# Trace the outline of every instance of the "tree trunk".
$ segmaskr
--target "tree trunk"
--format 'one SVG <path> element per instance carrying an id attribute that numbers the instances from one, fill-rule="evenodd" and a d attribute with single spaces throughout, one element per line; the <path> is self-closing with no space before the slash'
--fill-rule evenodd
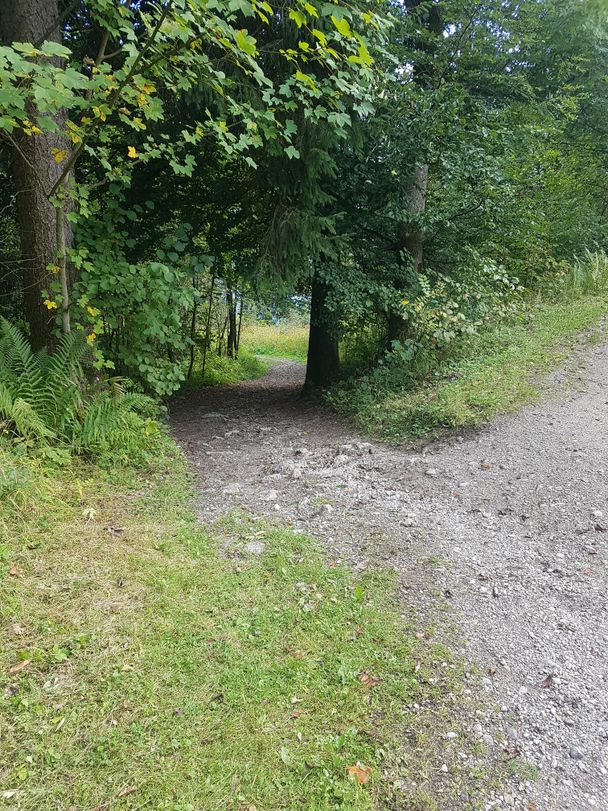
<path id="1" fill-rule="evenodd" d="M 425 210 L 426 196 L 428 181 L 428 164 L 418 164 L 415 169 L 408 195 L 407 219 L 400 222 L 397 228 L 396 246 L 399 253 L 398 261 L 403 263 L 404 259 L 403 255 L 404 251 L 410 256 L 413 264 L 413 272 L 415 277 L 422 271 L 425 233 L 418 220 Z M 408 323 L 399 313 L 394 311 L 389 313 L 388 322 L 388 342 L 390 350 L 394 341 L 402 340 Z M 397 283 L 404 285 L 406 281 L 404 277 Z"/>
<path id="2" fill-rule="evenodd" d="M 57 263 L 58 248 L 64 254 L 63 246 L 57 244 L 58 220 L 56 211 L 47 197 L 61 175 L 62 167 L 54 161 L 52 149 L 69 150 L 69 145 L 62 133 L 64 116 L 58 115 L 59 132 L 28 136 L 21 134 L 15 136 L 16 144 L 12 151 L 16 196 L 17 219 L 20 234 L 22 279 L 26 318 L 29 324 L 32 347 L 37 349 L 52 342 L 54 314 L 43 305 L 41 291 L 49 286 L 54 277 L 46 267 Z M 58 0 L 1 0 L 0 5 L 0 39 L 6 44 L 16 41 L 38 44 L 45 40 L 60 41 Z M 63 215 L 65 248 L 70 248 L 71 233 Z M 29 112 L 30 119 L 36 121 L 36 110 L 32 107 Z M 64 324 L 68 316 L 64 309 L 63 316 Z"/>
<path id="3" fill-rule="evenodd" d="M 328 387 L 337 380 L 340 370 L 338 339 L 335 321 L 335 315 L 327 309 L 326 303 L 328 291 L 327 285 L 315 273 L 312 283 L 310 324 L 305 389 Z"/>
<path id="4" fill-rule="evenodd" d="M 226 293 L 226 297 L 228 313 L 227 357 L 233 358 L 236 357 L 237 330 L 236 309 L 236 301 L 234 293 L 231 286 L 229 286 Z"/>

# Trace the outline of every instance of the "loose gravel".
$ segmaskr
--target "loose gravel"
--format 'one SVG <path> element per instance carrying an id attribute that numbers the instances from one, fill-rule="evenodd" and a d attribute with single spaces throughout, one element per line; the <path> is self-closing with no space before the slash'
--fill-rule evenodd
<path id="1" fill-rule="evenodd" d="M 304 368 L 287 360 L 272 367 L 263 379 L 201 392 L 172 404 L 171 427 L 200 475 L 200 518 L 209 521 L 239 507 L 323 538 L 332 553 L 361 566 L 382 564 L 393 567 L 404 582 L 403 600 L 433 621 L 447 609 L 459 653 L 481 674 L 472 683 L 491 712 L 480 712 L 470 731 L 500 760 L 518 764 L 506 786 L 487 800 L 485 808 L 533 811 L 608 811 L 608 575 L 608 344 L 580 347 L 567 367 L 553 377 L 541 402 L 513 415 L 501 417 L 482 430 L 436 442 L 415 451 L 366 442 L 322 405 L 299 398 Z M 455 811 L 459 806 L 448 799 L 440 811 Z"/>

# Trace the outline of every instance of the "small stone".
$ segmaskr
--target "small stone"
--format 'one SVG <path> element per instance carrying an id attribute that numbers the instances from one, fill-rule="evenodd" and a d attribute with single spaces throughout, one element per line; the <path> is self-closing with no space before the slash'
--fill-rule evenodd
<path id="1" fill-rule="evenodd" d="M 425 475 L 429 476 L 430 477 L 437 477 L 438 473 L 437 469 L 433 468 L 429 468 L 425 471 Z"/>
<path id="2" fill-rule="evenodd" d="M 603 512 L 600 510 L 592 510 L 591 513 L 592 517 L 599 519 L 603 518 Z"/>
<path id="3" fill-rule="evenodd" d="M 457 732 L 451 731 L 447 733 L 446 732 L 445 738 L 449 740 L 453 740 L 457 738 L 458 736 Z"/>
<path id="4" fill-rule="evenodd" d="M 245 552 L 249 554 L 256 555 L 261 555 L 265 550 L 265 544 L 260 541 L 251 541 L 245 545 Z"/>
<path id="5" fill-rule="evenodd" d="M 513 796 L 509 794 L 505 793 L 503 796 L 503 799 L 506 806 L 514 806 L 515 804 L 515 800 Z"/>
<path id="6" fill-rule="evenodd" d="M 441 767 L 441 772 L 446 773 L 448 773 L 448 768 L 447 764 L 443 764 Z"/>
<path id="7" fill-rule="evenodd" d="M 275 501 L 278 497 L 278 491 L 276 490 L 270 490 L 261 498 L 263 499 L 261 500 L 270 502 L 271 501 Z"/>
<path id="8" fill-rule="evenodd" d="M 582 760 L 584 756 L 582 752 L 577 748 L 575 747 L 571 747 L 568 754 L 571 759 L 576 760 Z"/>
<path id="9" fill-rule="evenodd" d="M 242 489 L 241 485 L 237 483 L 232 483 L 223 488 L 222 493 L 225 495 L 236 495 L 240 493 Z"/>

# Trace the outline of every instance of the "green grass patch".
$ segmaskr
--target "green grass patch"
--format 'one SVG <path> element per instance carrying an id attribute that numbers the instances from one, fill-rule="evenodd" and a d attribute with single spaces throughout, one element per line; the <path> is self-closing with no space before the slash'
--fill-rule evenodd
<path id="1" fill-rule="evenodd" d="M 268 364 L 246 349 L 240 349 L 237 359 L 224 356 L 220 356 L 212 352 L 208 353 L 205 364 L 205 374 L 201 375 L 202 361 L 200 356 L 195 364 L 193 373 L 190 379 L 183 384 L 182 391 L 203 386 L 218 386 L 256 379 L 264 375 L 268 369 Z"/>
<path id="2" fill-rule="evenodd" d="M 538 396 L 541 389 L 542 374 L 563 361 L 580 333 L 595 325 L 608 311 L 608 300 L 605 295 L 594 295 L 531 306 L 519 319 L 485 331 L 439 357 L 422 379 L 416 379 L 407 367 L 391 363 L 358 380 L 348 381 L 329 394 L 329 398 L 338 411 L 353 418 L 358 427 L 371 434 L 393 441 L 406 441 L 415 437 L 435 436 L 468 426 L 477 426 Z"/>
<path id="3" fill-rule="evenodd" d="M 447 779 L 438 767 L 449 758 L 442 737 L 447 724 L 454 729 L 454 705 L 459 705 L 461 670 L 444 649 L 402 617 L 393 598 L 394 576 L 379 572 L 354 573 L 348 566 L 328 561 L 313 539 L 236 514 L 211 529 L 198 526 L 189 507 L 190 487 L 183 459 L 166 437 L 159 436 L 151 450 L 152 466 L 139 471 L 113 463 L 105 468 L 77 461 L 56 471 L 0 447 L 0 533 L 0 805 L 31 811 L 65 811 L 72 808 L 256 811 L 344 809 L 354 811 L 384 807 L 384 802 L 412 803 L 398 807 L 433 809 L 434 779 Z M 261 555 L 246 551 L 249 543 L 264 543 Z M 349 778 L 349 767 L 355 767 L 367 782 Z M 475 780 L 466 796 L 478 795 Z"/>
<path id="4" fill-rule="evenodd" d="M 246 321 L 243 326 L 241 344 L 254 354 L 285 358 L 297 361 L 306 364 L 308 343 L 308 327 L 290 322 L 280 323 L 276 325 L 258 321 Z"/>

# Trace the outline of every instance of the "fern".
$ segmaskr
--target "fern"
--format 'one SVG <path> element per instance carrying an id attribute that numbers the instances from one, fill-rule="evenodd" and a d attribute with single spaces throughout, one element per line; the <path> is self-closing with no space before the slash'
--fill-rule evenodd
<path id="1" fill-rule="evenodd" d="M 45 350 L 33 353 L 27 340 L 17 328 L 4 319 L 0 319 L 0 428 L 19 436 L 37 440 L 42 446 L 63 445 L 78 453 L 89 452 L 119 437 L 121 433 L 141 429 L 144 422 L 135 415 L 141 411 L 149 411 L 154 402 L 144 395 L 126 393 L 121 379 L 115 377 L 92 384 L 87 382 L 83 367 L 87 359 L 88 347 L 83 333 L 75 333 L 61 337 L 54 352 L 50 354 Z"/>

